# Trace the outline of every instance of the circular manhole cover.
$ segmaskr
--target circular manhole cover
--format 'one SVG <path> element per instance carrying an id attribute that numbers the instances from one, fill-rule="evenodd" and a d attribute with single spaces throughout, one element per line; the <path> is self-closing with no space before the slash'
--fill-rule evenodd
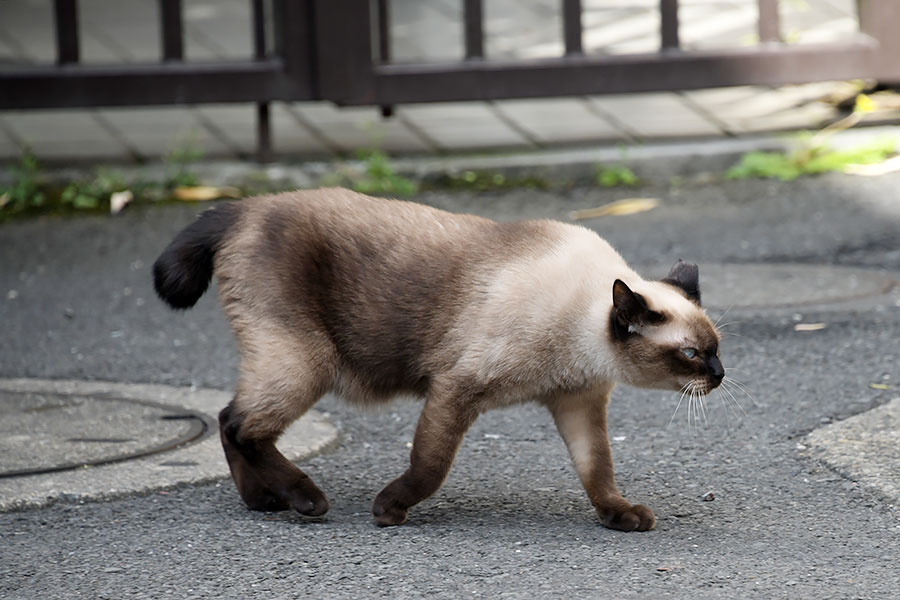
<path id="1" fill-rule="evenodd" d="M 1 477 L 28 475 L 110 463 L 161 452 L 199 440 L 210 429 L 206 418 L 198 413 L 149 402 L 94 395 L 69 395 L 65 394 L 0 391 L 0 453 L 3 457 Z"/>
<path id="2" fill-rule="evenodd" d="M 700 285 L 704 306 L 719 308 L 774 308 L 833 304 L 886 295 L 898 286 L 898 276 L 864 269 L 821 265 L 777 264 L 700 264 Z M 651 268 L 646 271 L 650 277 L 660 278 L 665 276 L 665 271 L 655 268 Z"/>

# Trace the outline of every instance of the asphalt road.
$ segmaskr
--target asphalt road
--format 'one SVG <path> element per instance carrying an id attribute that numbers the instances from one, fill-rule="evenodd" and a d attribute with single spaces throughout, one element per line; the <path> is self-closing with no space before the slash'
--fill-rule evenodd
<path id="1" fill-rule="evenodd" d="M 802 450 L 803 435 L 822 425 L 878 406 L 896 397 L 896 389 L 874 389 L 870 383 L 896 384 L 900 376 L 900 308 L 863 303 L 838 308 L 730 312 L 722 359 L 753 397 L 739 397 L 747 416 L 726 413 L 721 397 L 712 396 L 709 426 L 690 433 L 683 407 L 669 428 L 677 396 L 618 387 L 609 416 L 618 483 L 630 500 L 651 505 L 659 519 L 655 531 L 641 534 L 613 532 L 599 525 L 548 414 L 533 405 L 486 414 L 473 427 L 441 492 L 413 510 L 405 527 L 377 529 L 369 513 L 375 493 L 404 468 L 418 408 L 412 401 L 367 414 L 329 398 L 317 405 L 341 431 L 338 447 L 303 464 L 333 502 L 327 517 L 308 521 L 292 514 L 265 515 L 244 510 L 230 481 L 113 501 L 0 514 L 0 598 L 420 598 L 494 597 L 687 598 L 900 598 L 900 508 L 816 462 Z M 187 314 L 170 313 L 153 297 L 148 268 L 161 248 L 197 211 L 196 205 L 131 210 L 116 218 L 46 219 L 0 226 L 0 376 L 90 379 L 231 388 L 238 356 L 212 294 Z M 653 267 L 687 259 L 702 263 L 788 262 L 855 265 L 900 272 L 900 175 L 866 179 L 832 175 L 786 184 L 766 181 L 651 186 L 634 190 L 576 189 L 563 193 L 521 190 L 486 194 L 425 194 L 420 199 L 442 207 L 505 219 L 544 216 L 566 219 L 569 211 L 628 196 L 659 196 L 663 206 L 646 213 L 585 222 L 612 242 L 632 264 Z M 797 321 L 827 324 L 819 331 L 795 332 Z M 770 281 L 765 290 L 776 300 L 783 283 Z"/>

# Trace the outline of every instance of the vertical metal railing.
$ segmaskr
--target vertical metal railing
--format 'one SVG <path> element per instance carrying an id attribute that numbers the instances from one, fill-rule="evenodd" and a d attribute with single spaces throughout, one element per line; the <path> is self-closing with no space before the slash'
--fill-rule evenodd
<path id="1" fill-rule="evenodd" d="M 758 0 L 758 33 L 760 42 L 764 43 L 781 41 L 779 8 L 778 4 L 778 0 Z"/>
<path id="2" fill-rule="evenodd" d="M 79 59 L 79 43 L 77 5 L 76 0 L 54 0 L 54 23 L 56 36 L 57 56 L 57 64 L 63 65 L 77 63 Z"/>
<path id="3" fill-rule="evenodd" d="M 270 107 L 269 102 L 264 101 L 256 103 L 257 147 L 257 161 L 262 162 L 267 162 L 271 160 L 272 154 Z M 267 57 L 266 30 L 266 18 L 264 0 L 252 0 L 251 4 L 252 18 L 252 33 L 254 56 L 255 60 L 263 60 Z"/>
<path id="4" fill-rule="evenodd" d="M 660 0 L 660 24 L 661 46 L 663 50 L 677 49 L 680 47 L 678 13 L 678 0 Z"/>
<path id="5" fill-rule="evenodd" d="M 482 0 L 464 0 L 463 8 L 464 28 L 465 60 L 468 60 L 484 58 L 483 8 L 482 4 Z"/>
<path id="6" fill-rule="evenodd" d="M 163 62 L 182 61 L 184 57 L 184 52 L 182 14 L 182 5 L 181 0 L 159 0 L 159 10 L 161 29 L 161 36 L 162 58 Z"/>
<path id="7" fill-rule="evenodd" d="M 565 48 L 565 54 L 568 56 L 583 54 L 582 9 L 581 0 L 562 0 L 563 35 Z"/>

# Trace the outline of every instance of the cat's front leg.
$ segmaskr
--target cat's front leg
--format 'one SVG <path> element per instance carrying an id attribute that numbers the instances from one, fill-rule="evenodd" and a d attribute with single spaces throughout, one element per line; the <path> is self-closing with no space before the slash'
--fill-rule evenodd
<path id="1" fill-rule="evenodd" d="M 606 425 L 606 407 L 612 385 L 590 395 L 560 398 L 548 404 L 558 429 L 566 444 L 584 488 L 606 527 L 624 531 L 646 531 L 653 528 L 656 518 L 647 506 L 631 504 L 623 497 L 615 485 L 613 466 Z"/>
<path id="2" fill-rule="evenodd" d="M 429 394 L 418 422 L 410 455 L 410 466 L 402 475 L 391 482 L 377 496 L 373 505 L 373 513 L 378 526 L 400 525 L 406 521 L 409 508 L 431 496 L 438 490 L 448 474 L 457 451 L 466 432 L 478 415 L 478 410 L 469 399 L 445 393 Z"/>

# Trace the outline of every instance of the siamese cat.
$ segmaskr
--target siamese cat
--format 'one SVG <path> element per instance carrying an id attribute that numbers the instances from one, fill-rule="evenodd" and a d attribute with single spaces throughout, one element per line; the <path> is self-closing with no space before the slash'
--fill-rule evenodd
<path id="1" fill-rule="evenodd" d="M 238 342 L 242 358 L 235 397 L 219 416 L 221 442 L 237 489 L 249 509 L 271 511 L 291 508 L 305 515 L 323 515 L 330 504 L 316 484 L 276 449 L 278 435 L 329 391 L 358 404 L 382 403 L 401 393 L 425 397 L 406 471 L 378 493 L 372 509 L 378 526 L 404 524 L 410 508 L 434 494 L 443 483 L 468 428 L 483 411 L 534 400 L 549 408 L 588 496 L 605 526 L 624 531 L 652 529 L 655 517 L 648 507 L 625 500 L 615 485 L 606 422 L 607 403 L 615 383 L 706 394 L 724 379 L 717 330 L 700 306 L 697 266 L 679 261 L 663 281 L 644 281 L 608 243 L 586 228 L 548 220 L 500 223 L 476 216 L 453 214 L 414 203 L 373 198 L 342 189 L 319 189 L 250 199 L 213 207 L 177 235 L 152 266 L 158 296 L 176 309 L 188 309 L 202 296 L 215 272 L 220 300 Z"/>

